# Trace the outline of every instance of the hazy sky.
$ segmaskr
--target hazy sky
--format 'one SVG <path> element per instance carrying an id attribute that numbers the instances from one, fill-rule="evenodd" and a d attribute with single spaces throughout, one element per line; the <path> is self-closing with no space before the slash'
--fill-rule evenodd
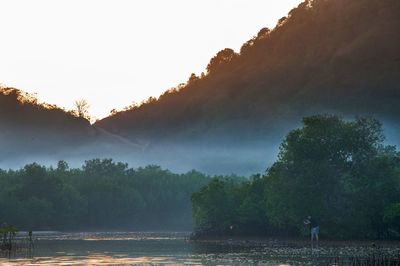
<path id="1" fill-rule="evenodd" d="M 167 89 L 186 81 L 192 71 L 198 75 L 204 70 L 211 57 L 224 48 L 229 47 L 238 51 L 243 43 L 252 37 L 263 27 L 273 28 L 279 18 L 286 15 L 288 11 L 299 4 L 301 0 L 109 0 L 67 0 L 63 1 L 51 0 L 0 0 L 0 30 L 1 34 L 0 51 L 0 83 L 37 94 L 40 100 L 59 105 L 68 109 L 72 108 L 75 99 L 85 98 L 91 106 L 90 112 L 93 116 L 100 118 L 108 115 L 111 109 L 115 108 L 119 109 L 134 102 L 139 102 L 151 96 L 157 96 Z"/>

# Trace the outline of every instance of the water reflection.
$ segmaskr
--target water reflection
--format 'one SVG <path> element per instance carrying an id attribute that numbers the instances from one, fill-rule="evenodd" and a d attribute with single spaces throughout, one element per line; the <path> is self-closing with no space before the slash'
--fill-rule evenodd
<path id="1" fill-rule="evenodd" d="M 61 232 L 33 232 L 37 240 L 33 254 L 17 253 L 8 258 L 3 256 L 0 260 L 0 265 L 329 265 L 333 258 L 339 255 L 343 256 L 367 253 L 372 250 L 366 243 L 325 242 L 319 250 L 311 251 L 308 241 L 261 240 L 257 241 L 214 241 L 192 242 L 188 241 L 188 233 L 176 232 L 103 232 L 99 233 L 90 232 L 65 233 Z M 380 249 L 390 252 L 400 252 L 399 245 L 391 245 L 381 246 Z"/>
<path id="2" fill-rule="evenodd" d="M 127 258 L 122 258 L 114 257 L 103 255 L 99 255 L 95 256 L 85 256 L 81 257 L 77 256 L 76 257 L 64 256 L 56 257 L 52 258 L 48 257 L 37 257 L 33 259 L 14 259 L 6 261 L 0 261 L 4 265 L 71 265 L 155 265 L 160 264 L 165 265 L 169 264 L 174 265 L 178 264 L 191 265 L 202 265 L 202 261 L 199 259 L 190 259 L 180 260 L 174 257 L 149 257 Z"/>

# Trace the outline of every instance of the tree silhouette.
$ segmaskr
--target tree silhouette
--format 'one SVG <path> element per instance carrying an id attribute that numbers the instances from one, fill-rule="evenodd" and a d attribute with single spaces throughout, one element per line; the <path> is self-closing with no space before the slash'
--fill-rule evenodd
<path id="1" fill-rule="evenodd" d="M 207 70 L 209 73 L 213 71 L 218 68 L 221 64 L 229 62 L 237 55 L 233 50 L 229 48 L 226 48 L 217 53 L 217 55 L 213 57 L 207 67 Z"/>
<path id="2" fill-rule="evenodd" d="M 86 100 L 84 99 L 79 99 L 74 102 L 74 108 L 75 106 L 74 113 L 77 117 L 83 118 L 87 120 L 90 120 L 90 116 L 89 111 L 90 106 Z"/>

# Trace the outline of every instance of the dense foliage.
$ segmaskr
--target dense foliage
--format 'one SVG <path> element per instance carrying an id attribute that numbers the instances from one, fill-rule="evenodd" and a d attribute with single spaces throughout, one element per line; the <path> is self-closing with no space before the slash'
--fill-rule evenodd
<path id="1" fill-rule="evenodd" d="M 347 121 L 336 116 L 324 115 L 303 118 L 303 127 L 292 131 L 288 134 L 281 145 L 278 160 L 269 168 L 264 176 L 256 176 L 250 180 L 236 185 L 230 180 L 214 180 L 192 196 L 194 215 L 199 232 L 211 232 L 215 234 L 235 233 L 280 234 L 298 235 L 309 232 L 303 223 L 304 218 L 311 214 L 320 223 L 322 236 L 334 238 L 381 238 L 400 237 L 400 155 L 394 147 L 383 145 L 384 138 L 380 123 L 373 119 L 359 118 L 354 121 Z"/>
<path id="2" fill-rule="evenodd" d="M 70 169 L 65 161 L 59 161 L 57 168 L 49 168 L 36 164 L 30 164 L 19 170 L 0 171 L 0 223 L 4 222 L 15 225 L 20 229 L 75 229 L 95 230 L 100 229 L 127 229 L 134 230 L 144 229 L 151 230 L 174 229 L 190 230 L 192 226 L 190 195 L 209 182 L 210 178 L 198 172 L 194 171 L 183 174 L 175 174 L 156 166 L 151 166 L 135 169 L 128 168 L 127 164 L 121 163 L 116 163 L 109 159 L 86 161 L 81 169 Z"/>

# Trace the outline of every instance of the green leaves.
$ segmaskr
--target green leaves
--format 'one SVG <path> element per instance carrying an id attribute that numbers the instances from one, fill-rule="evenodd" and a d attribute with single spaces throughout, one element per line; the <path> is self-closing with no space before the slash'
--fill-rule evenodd
<path id="1" fill-rule="evenodd" d="M 383 142 L 384 138 L 379 121 L 369 118 L 358 118 L 354 121 L 346 121 L 339 117 L 330 115 L 318 115 L 304 118 L 302 128 L 291 131 L 287 136 L 281 146 L 279 159 L 269 170 L 267 174 L 267 188 L 268 194 L 267 209 L 272 222 L 278 226 L 289 224 L 296 227 L 300 232 L 302 226 L 300 222 L 304 216 L 311 215 L 318 217 L 322 225 L 323 231 L 342 236 L 355 234 L 361 236 L 369 233 L 377 235 L 382 228 L 382 221 L 381 210 L 388 200 L 395 195 L 395 191 L 389 189 L 395 187 L 393 181 L 399 177 L 393 170 L 399 165 L 389 163 L 390 159 L 387 152 L 383 152 Z"/>
<path id="2" fill-rule="evenodd" d="M 281 145 L 278 159 L 267 171 L 266 175 L 236 185 L 216 179 L 192 197 L 195 219 L 199 226 L 206 224 L 212 229 L 223 233 L 229 223 L 239 224 L 240 233 L 249 232 L 255 228 L 258 233 L 265 234 L 268 228 L 274 228 L 274 232 L 301 234 L 307 234 L 302 221 L 309 215 L 315 217 L 321 225 L 321 233 L 324 237 L 343 238 L 353 237 L 358 238 L 381 238 L 399 236 L 393 232 L 400 232 L 399 224 L 398 202 L 400 202 L 400 157 L 395 147 L 383 145 L 384 136 L 379 121 L 371 118 L 359 118 L 349 121 L 335 115 L 318 115 L 303 118 L 303 127 L 289 132 Z"/>
<path id="3" fill-rule="evenodd" d="M 192 197 L 193 209 L 195 221 L 197 226 L 200 227 L 212 228 L 218 231 L 226 231 L 231 225 L 235 223 L 235 219 L 237 215 L 235 208 L 234 187 L 232 180 L 225 180 L 213 179 L 208 185 L 204 187 L 198 192 L 193 194 Z"/>
<path id="4" fill-rule="evenodd" d="M 175 174 L 153 165 L 131 170 L 126 164 L 108 159 L 94 159 L 86 161 L 82 169 L 70 169 L 65 161 L 59 162 L 57 168 L 49 168 L 36 164 L 31 164 L 18 171 L 0 171 L 0 223 L 4 221 L 14 224 L 21 228 L 29 230 L 47 229 L 68 229 L 72 230 L 85 229 L 145 229 L 149 230 L 160 229 L 182 229 L 191 230 L 192 224 L 190 197 L 192 193 L 207 183 L 211 179 L 200 172 L 193 171 L 183 174 Z"/>
<path id="5" fill-rule="evenodd" d="M 237 234 L 248 233 L 253 234 L 266 229 L 265 203 L 264 180 L 257 175 L 251 180 L 238 183 L 233 179 L 214 179 L 206 186 L 192 195 L 193 212 L 197 230 L 204 231 L 209 231 L 215 234 Z"/>

